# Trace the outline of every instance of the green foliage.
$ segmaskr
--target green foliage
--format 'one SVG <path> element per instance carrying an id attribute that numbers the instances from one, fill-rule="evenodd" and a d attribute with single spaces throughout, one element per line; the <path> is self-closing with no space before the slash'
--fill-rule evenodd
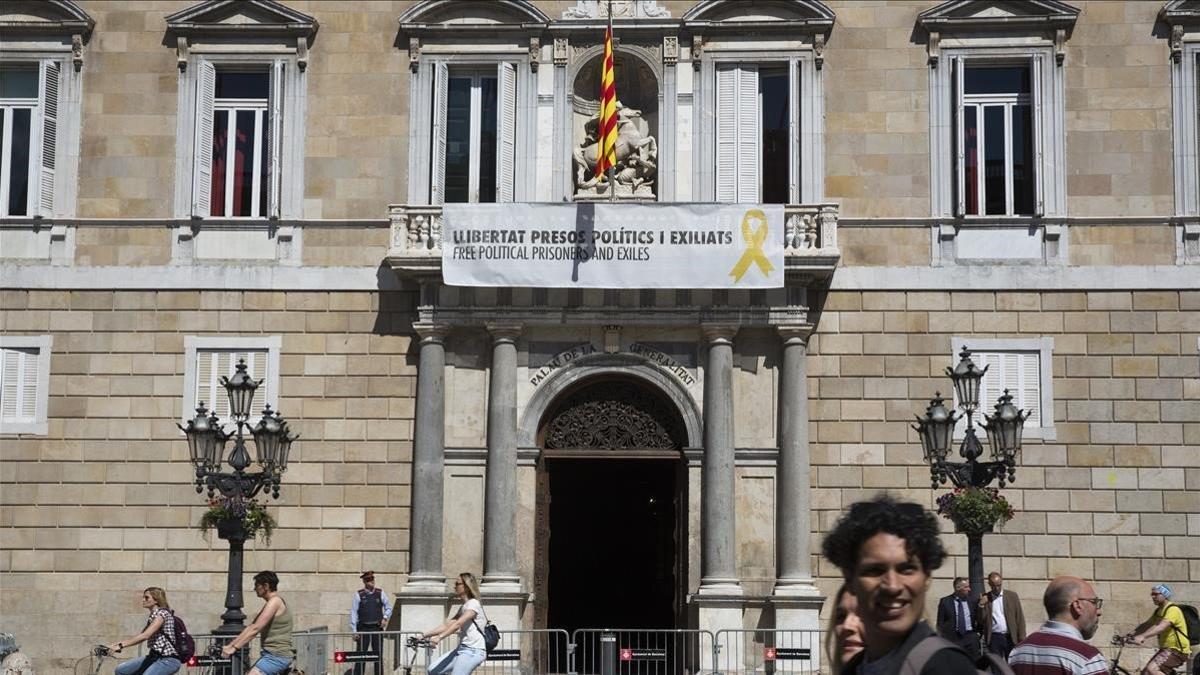
<path id="1" fill-rule="evenodd" d="M 996 525 L 1002 525 L 1014 516 L 1014 508 L 1000 493 L 996 488 L 961 487 L 937 498 L 937 513 L 953 521 L 960 532 L 968 534 L 980 534 L 991 531 Z"/>
<path id="2" fill-rule="evenodd" d="M 268 512 L 265 505 L 253 499 L 245 499 L 237 497 L 222 497 L 209 500 L 209 509 L 201 516 L 198 527 L 206 538 L 210 535 L 212 529 L 227 521 L 240 521 L 245 530 L 248 539 L 260 537 L 268 546 L 277 524 L 275 520 Z"/>

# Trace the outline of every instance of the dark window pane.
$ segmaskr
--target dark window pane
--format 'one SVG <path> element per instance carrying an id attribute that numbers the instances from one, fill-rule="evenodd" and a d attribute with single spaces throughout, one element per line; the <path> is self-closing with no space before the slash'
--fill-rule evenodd
<path id="1" fill-rule="evenodd" d="M 786 70 L 762 70 L 760 75 L 762 146 L 762 203 L 787 203 L 789 196 L 789 158 L 791 150 L 789 139 L 789 76 Z"/>
<path id="2" fill-rule="evenodd" d="M 37 67 L 29 64 L 0 65 L 0 98 L 38 98 L 39 76 Z"/>
<path id="3" fill-rule="evenodd" d="M 29 216 L 28 201 L 31 118 L 32 111 L 27 108 L 10 109 L 13 116 L 11 134 L 11 150 L 8 216 Z"/>
<path id="4" fill-rule="evenodd" d="M 226 151 L 228 140 L 228 128 L 229 112 L 225 110 L 217 110 L 214 114 L 210 203 L 210 216 L 225 216 L 226 159 Z"/>
<path id="5" fill-rule="evenodd" d="M 234 184 L 232 216 L 250 216 L 255 215 L 253 211 L 253 166 L 256 149 L 255 110 L 238 110 L 236 118 L 236 139 L 234 165 Z"/>
<path id="6" fill-rule="evenodd" d="M 978 141 L 979 135 L 976 106 L 964 106 L 963 140 L 964 154 L 964 192 L 965 214 L 972 215 L 979 215 L 978 182 L 979 159 L 978 152 Z"/>
<path id="7" fill-rule="evenodd" d="M 1031 110 L 1029 105 L 1017 105 L 1013 107 L 1012 138 L 1014 210 L 1016 214 L 1030 215 L 1035 212 L 1035 192 L 1034 188 L 1035 170 L 1034 166 Z"/>
<path id="8" fill-rule="evenodd" d="M 497 182 L 497 136 L 498 90 L 497 78 L 486 77 L 481 79 L 481 94 L 482 98 L 480 128 L 479 171 L 479 202 L 495 202 Z"/>
<path id="9" fill-rule="evenodd" d="M 217 71 L 215 94 L 217 99 L 268 99 L 270 75 L 266 72 L 227 72 Z"/>
<path id="10" fill-rule="evenodd" d="M 1006 191 L 1006 175 L 1004 129 L 1004 106 L 984 106 L 984 175 L 986 202 L 985 213 L 989 215 L 1006 213 L 1007 198 Z"/>
<path id="11" fill-rule="evenodd" d="M 263 111 L 261 118 L 260 134 L 267 140 L 259 146 L 263 154 L 260 164 L 260 190 L 258 216 L 274 216 L 269 211 L 269 194 L 272 177 L 271 157 L 267 154 L 267 150 L 273 143 L 277 143 L 279 139 L 271 138 L 267 139 L 270 133 L 271 127 L 270 111 Z"/>
<path id="12" fill-rule="evenodd" d="M 444 202 L 469 202 L 470 152 L 470 114 L 471 82 L 470 78 L 450 78 L 448 84 Z"/>
<path id="13" fill-rule="evenodd" d="M 1028 94 L 1030 90 L 1030 74 L 1028 65 L 1013 65 L 1009 66 L 986 66 L 966 67 L 964 85 L 966 94 L 1004 94 L 1023 93 Z"/>

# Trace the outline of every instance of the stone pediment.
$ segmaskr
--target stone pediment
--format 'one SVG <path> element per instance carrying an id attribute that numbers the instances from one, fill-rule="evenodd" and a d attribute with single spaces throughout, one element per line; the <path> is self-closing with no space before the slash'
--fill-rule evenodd
<path id="1" fill-rule="evenodd" d="M 982 31 L 1035 31 L 1040 32 L 1060 30 L 1071 31 L 1079 14 L 1079 9 L 1059 0 L 950 0 L 923 12 L 918 17 L 917 23 L 929 33 L 977 32 Z"/>
<path id="2" fill-rule="evenodd" d="M 1200 25 L 1200 0 L 1171 0 L 1164 5 L 1159 13 L 1159 18 L 1170 26 L 1181 25 Z"/>
<path id="3" fill-rule="evenodd" d="M 75 3 L 68 0 L 10 0 L 0 4 L 0 41 L 22 35 L 56 35 L 66 37 L 78 35 L 86 42 L 94 27 L 95 21 Z"/>
<path id="4" fill-rule="evenodd" d="M 562 14 L 563 20 L 594 19 L 608 19 L 610 10 L 613 20 L 628 19 L 659 19 L 670 18 L 671 14 L 667 8 L 659 6 L 655 0 L 614 0 L 610 3 L 597 0 L 577 0 L 576 6 L 568 7 Z"/>
<path id="5" fill-rule="evenodd" d="M 317 31 L 318 23 L 315 18 L 272 0 L 209 0 L 166 17 L 168 42 L 173 38 L 185 38 L 192 39 L 203 36 L 224 40 L 235 41 L 247 38 L 278 38 L 293 47 L 297 38 L 305 38 L 310 44 Z"/>
<path id="6" fill-rule="evenodd" d="M 424 0 L 405 11 L 399 18 L 401 31 L 408 33 L 418 33 L 425 29 L 432 29 L 441 32 L 459 30 L 495 30 L 500 27 L 524 29 L 533 28 L 541 29 L 550 23 L 550 18 L 528 0 Z"/>
<path id="7" fill-rule="evenodd" d="M 820 0 L 703 0 L 687 12 L 681 20 L 686 29 L 698 32 L 711 32 L 725 30 L 735 31 L 750 28 L 792 31 L 828 33 L 832 28 L 835 18 L 834 12 Z"/>

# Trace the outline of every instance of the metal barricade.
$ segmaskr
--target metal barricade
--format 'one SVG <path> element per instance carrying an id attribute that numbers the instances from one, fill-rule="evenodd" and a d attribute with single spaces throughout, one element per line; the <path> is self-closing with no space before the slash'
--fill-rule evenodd
<path id="1" fill-rule="evenodd" d="M 820 673 L 825 660 L 824 658 L 821 632 L 816 630 L 748 629 L 744 630 L 721 630 L 716 633 L 716 647 L 715 670 L 723 675 Z"/>
<path id="2" fill-rule="evenodd" d="M 525 630 L 502 630 L 500 642 L 476 672 L 492 675 L 546 675 L 557 674 L 564 675 L 570 672 L 570 660 L 574 649 L 567 631 L 559 629 L 529 629 Z"/>
<path id="3" fill-rule="evenodd" d="M 578 629 L 572 635 L 575 652 L 572 672 L 581 675 L 693 675 L 713 672 L 715 642 L 713 634 L 707 630 L 684 629 L 633 630 L 627 629 Z"/>

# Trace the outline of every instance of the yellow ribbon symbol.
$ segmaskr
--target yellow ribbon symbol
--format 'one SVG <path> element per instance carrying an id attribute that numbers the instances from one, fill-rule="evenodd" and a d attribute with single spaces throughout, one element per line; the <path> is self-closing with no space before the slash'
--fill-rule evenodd
<path id="1" fill-rule="evenodd" d="M 747 247 L 729 274 L 734 277 L 734 284 L 740 281 L 753 262 L 766 277 L 775 269 L 766 256 L 762 248 L 768 234 L 768 224 L 767 219 L 763 211 L 759 209 L 750 209 L 745 214 L 741 223 L 742 235 Z M 762 224 L 755 230 L 751 231 L 751 224 L 755 220 Z"/>

